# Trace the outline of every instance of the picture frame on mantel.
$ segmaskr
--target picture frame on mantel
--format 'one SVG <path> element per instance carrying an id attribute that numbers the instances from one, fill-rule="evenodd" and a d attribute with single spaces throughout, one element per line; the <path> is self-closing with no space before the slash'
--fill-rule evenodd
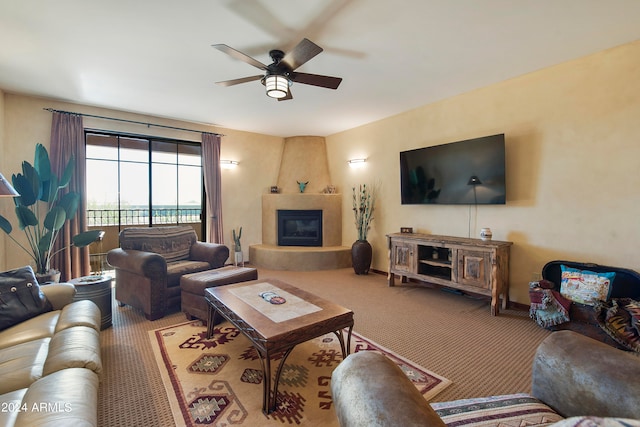
<path id="1" fill-rule="evenodd" d="M 400 230 L 401 233 L 409 234 L 413 233 L 413 228 L 411 227 L 401 227 Z"/>

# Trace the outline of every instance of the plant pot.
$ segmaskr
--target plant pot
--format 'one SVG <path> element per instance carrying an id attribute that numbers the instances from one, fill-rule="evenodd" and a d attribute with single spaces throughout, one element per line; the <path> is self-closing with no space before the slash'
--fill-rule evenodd
<path id="1" fill-rule="evenodd" d="M 36 273 L 35 276 L 37 280 L 40 285 L 53 282 L 54 283 L 58 283 L 60 279 L 61 273 L 60 271 L 56 270 L 49 270 L 49 272 L 45 273 Z"/>
<path id="2" fill-rule="evenodd" d="M 353 243 L 351 250 L 352 260 L 352 265 L 354 270 L 356 274 L 360 275 L 364 274 L 368 274 L 371 265 L 372 257 L 372 247 L 367 240 L 358 240 Z"/>
<path id="3" fill-rule="evenodd" d="M 244 265 L 243 252 L 241 251 L 235 251 L 234 254 L 234 266 L 239 267 L 243 267 Z"/>

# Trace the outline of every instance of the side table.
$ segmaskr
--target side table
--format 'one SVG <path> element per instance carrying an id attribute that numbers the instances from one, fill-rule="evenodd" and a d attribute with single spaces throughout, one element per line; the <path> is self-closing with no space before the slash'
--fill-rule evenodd
<path id="1" fill-rule="evenodd" d="M 91 275 L 69 280 L 68 282 L 73 284 L 76 288 L 76 294 L 73 301 L 86 300 L 91 300 L 98 306 L 101 312 L 101 331 L 112 325 L 112 290 L 111 285 L 112 277 L 105 275 Z"/>

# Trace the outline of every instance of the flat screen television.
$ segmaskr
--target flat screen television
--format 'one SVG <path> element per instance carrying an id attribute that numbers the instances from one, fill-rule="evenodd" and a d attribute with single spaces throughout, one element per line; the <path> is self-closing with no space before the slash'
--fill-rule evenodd
<path id="1" fill-rule="evenodd" d="M 400 152 L 401 192 L 401 204 L 506 204 L 505 143 L 504 133 L 488 136 Z"/>

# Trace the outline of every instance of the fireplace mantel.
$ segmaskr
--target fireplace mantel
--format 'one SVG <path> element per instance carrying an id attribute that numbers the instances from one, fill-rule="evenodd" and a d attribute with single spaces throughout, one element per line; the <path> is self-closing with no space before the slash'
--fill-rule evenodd
<path id="1" fill-rule="evenodd" d="M 342 194 L 310 194 L 300 193 L 298 194 L 264 194 L 262 197 L 262 243 L 268 245 L 277 245 L 277 209 L 300 210 L 322 210 L 323 214 L 323 246 L 340 246 L 342 243 Z"/>
<path id="2" fill-rule="evenodd" d="M 342 246 L 342 194 L 322 194 L 323 189 L 332 182 L 329 172 L 325 141 L 323 137 L 301 136 L 285 138 L 277 183 L 282 192 L 277 194 L 270 193 L 262 195 L 262 243 L 249 245 L 249 258 L 253 265 L 267 269 L 300 271 L 345 268 L 351 266 L 350 247 Z M 278 246 L 277 231 L 277 210 L 322 210 L 322 246 L 307 247 L 299 246 Z M 299 193 L 297 181 L 309 182 L 305 193 Z"/>

